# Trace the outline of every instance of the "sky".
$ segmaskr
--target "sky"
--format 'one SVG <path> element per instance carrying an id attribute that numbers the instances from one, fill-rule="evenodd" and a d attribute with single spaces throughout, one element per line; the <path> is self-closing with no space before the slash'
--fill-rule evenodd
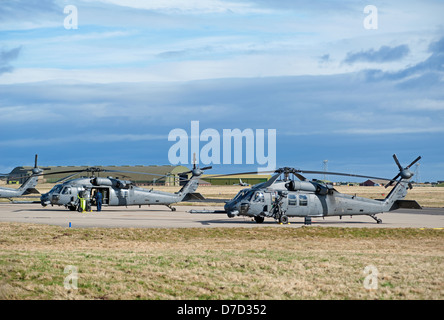
<path id="1" fill-rule="evenodd" d="M 420 182 L 444 180 L 444 25 L 442 0 L 406 1 L 378 1 L 218 0 L 81 0 L 0 0 L 0 172 L 6 173 L 18 165 L 33 165 L 34 154 L 39 154 L 39 165 L 159 165 L 172 164 L 169 152 L 176 142 L 167 138 L 174 129 L 188 133 L 187 167 L 191 162 L 192 122 L 198 121 L 199 130 L 219 134 L 222 147 L 224 130 L 251 129 L 257 142 L 257 131 L 263 129 L 266 137 L 264 144 L 265 153 L 269 150 L 267 143 L 269 129 L 276 132 L 275 155 L 276 168 L 286 166 L 309 170 L 323 170 L 324 160 L 328 160 L 328 170 L 391 178 L 399 172 L 391 155 L 396 154 L 404 167 L 420 155 L 419 178 Z M 211 173 L 229 173 L 255 170 L 261 166 L 256 145 L 254 163 L 247 163 L 245 141 L 241 163 L 230 162 L 214 161 Z M 207 143 L 201 136 L 197 151 L 201 153 Z M 197 157 L 201 166 L 208 165 L 203 157 Z"/>

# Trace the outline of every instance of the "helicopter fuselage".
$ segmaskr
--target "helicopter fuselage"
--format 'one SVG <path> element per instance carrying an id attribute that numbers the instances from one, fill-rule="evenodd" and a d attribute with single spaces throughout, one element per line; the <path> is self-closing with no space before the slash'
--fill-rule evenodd
<path id="1" fill-rule="evenodd" d="M 75 209 L 78 200 L 78 196 L 85 190 L 89 193 L 90 198 L 94 203 L 94 195 L 99 191 L 102 193 L 104 206 L 156 205 L 169 205 L 178 202 L 181 198 L 179 194 L 175 194 L 138 187 L 130 184 L 123 187 L 118 187 L 111 184 L 92 184 L 90 178 L 79 178 L 56 185 L 47 193 L 41 196 L 41 204 L 45 206 L 50 204 L 55 205 L 64 206 L 70 209 Z"/>
<path id="2" fill-rule="evenodd" d="M 229 217 L 240 215 L 255 217 L 272 217 L 278 220 L 281 216 L 296 217 L 317 217 L 334 216 L 357 215 L 372 215 L 388 211 L 393 203 L 387 199 L 377 200 L 359 197 L 340 193 L 330 186 L 314 182 L 304 181 L 299 182 L 295 181 L 297 185 L 293 185 L 293 190 L 288 190 L 288 182 L 276 182 L 270 187 L 264 189 L 259 187 L 246 189 L 241 190 L 236 197 L 226 203 L 224 208 Z M 397 192 L 406 193 L 406 185 L 400 185 Z"/>

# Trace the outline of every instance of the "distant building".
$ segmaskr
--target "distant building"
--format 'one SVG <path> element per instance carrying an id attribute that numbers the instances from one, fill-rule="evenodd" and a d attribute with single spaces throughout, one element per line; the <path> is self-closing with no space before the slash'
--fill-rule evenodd
<path id="1" fill-rule="evenodd" d="M 269 175 L 235 175 L 228 177 L 222 174 L 219 178 L 218 175 L 213 175 L 209 174 L 207 175 L 203 175 L 200 179 L 206 181 L 212 185 L 239 185 L 241 179 L 243 183 L 247 184 L 252 185 L 268 181 L 271 176 Z"/>
<path id="2" fill-rule="evenodd" d="M 385 180 L 370 180 L 370 179 L 362 183 L 360 183 L 360 186 L 384 186 L 386 182 Z"/>

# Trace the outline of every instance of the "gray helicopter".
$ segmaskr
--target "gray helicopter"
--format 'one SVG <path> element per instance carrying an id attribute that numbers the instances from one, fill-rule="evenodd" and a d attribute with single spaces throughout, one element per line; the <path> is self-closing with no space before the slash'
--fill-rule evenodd
<path id="1" fill-rule="evenodd" d="M 399 178 L 399 180 L 385 199 L 375 200 L 340 193 L 331 185 L 318 181 L 309 181 L 301 174 L 324 174 L 324 171 L 313 171 L 301 170 L 287 167 L 278 169 L 268 181 L 240 191 L 233 199 L 225 203 L 224 211 L 205 211 L 205 213 L 226 213 L 228 217 L 245 216 L 253 217 L 257 223 L 263 223 L 265 218 L 273 218 L 283 224 L 288 223 L 288 217 L 304 217 L 306 224 L 311 224 L 312 217 L 348 216 L 359 215 L 367 215 L 373 218 L 378 224 L 383 221 L 375 216 L 376 214 L 403 208 L 421 208 L 415 200 L 404 200 L 408 190 L 412 186 L 409 181 L 414 174 L 408 169 L 422 157 L 416 159 L 404 169 L 400 164 L 395 154 L 393 156 L 400 172 L 392 179 L 388 179 L 369 176 L 332 172 L 326 174 L 385 180 L 389 181 L 386 187 L 390 186 Z M 291 174 L 297 177 L 300 181 L 289 179 Z M 283 175 L 283 180 L 277 180 Z M 199 213 L 195 210 L 190 213 Z"/>
<path id="2" fill-rule="evenodd" d="M 193 169 L 182 174 L 192 174 L 190 179 L 186 179 L 186 183 L 177 193 L 171 193 L 138 187 L 131 181 L 109 177 L 105 178 L 101 177 L 95 177 L 94 174 L 100 172 L 110 172 L 133 173 L 155 175 L 162 176 L 157 174 L 126 171 L 108 170 L 94 167 L 83 170 L 65 171 L 61 173 L 84 172 L 92 172 L 94 177 L 87 177 L 72 179 L 56 185 L 47 193 L 43 194 L 40 199 L 42 206 L 53 205 L 63 206 L 73 211 L 79 208 L 79 198 L 83 196 L 92 201 L 92 205 L 94 205 L 94 197 L 99 191 L 103 195 L 103 206 L 164 205 L 171 209 L 170 210 L 175 211 L 176 209 L 170 205 L 178 202 L 205 199 L 200 193 L 194 193 L 197 189 L 199 181 L 199 177 L 203 174 L 204 170 L 211 169 L 211 167 L 198 168 L 193 164 Z"/>
<path id="3" fill-rule="evenodd" d="M 37 167 L 37 163 L 38 155 L 35 155 L 35 164 L 32 170 L 32 175 L 28 177 L 22 185 L 18 189 L 1 187 L 0 190 L 0 198 L 7 198 L 12 202 L 12 198 L 19 197 L 26 195 L 33 194 L 39 194 L 41 193 L 34 188 L 37 186 L 38 180 L 38 175 L 44 171 Z M 13 177 L 13 174 L 1 174 L 0 177 Z"/>

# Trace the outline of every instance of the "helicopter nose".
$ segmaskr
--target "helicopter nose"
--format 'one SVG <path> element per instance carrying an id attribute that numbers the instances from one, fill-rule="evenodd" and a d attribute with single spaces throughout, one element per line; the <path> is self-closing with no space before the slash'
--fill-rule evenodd
<path id="1" fill-rule="evenodd" d="M 49 193 L 44 193 L 46 194 L 42 194 L 40 198 L 41 204 L 43 206 L 45 206 L 49 204 L 50 203 L 49 198 Z"/>
<path id="2" fill-rule="evenodd" d="M 232 217 L 236 216 L 240 213 L 239 212 L 236 207 L 236 203 L 231 201 L 229 202 L 228 202 L 224 205 L 224 209 L 227 213 L 227 216 L 231 218 Z"/>

